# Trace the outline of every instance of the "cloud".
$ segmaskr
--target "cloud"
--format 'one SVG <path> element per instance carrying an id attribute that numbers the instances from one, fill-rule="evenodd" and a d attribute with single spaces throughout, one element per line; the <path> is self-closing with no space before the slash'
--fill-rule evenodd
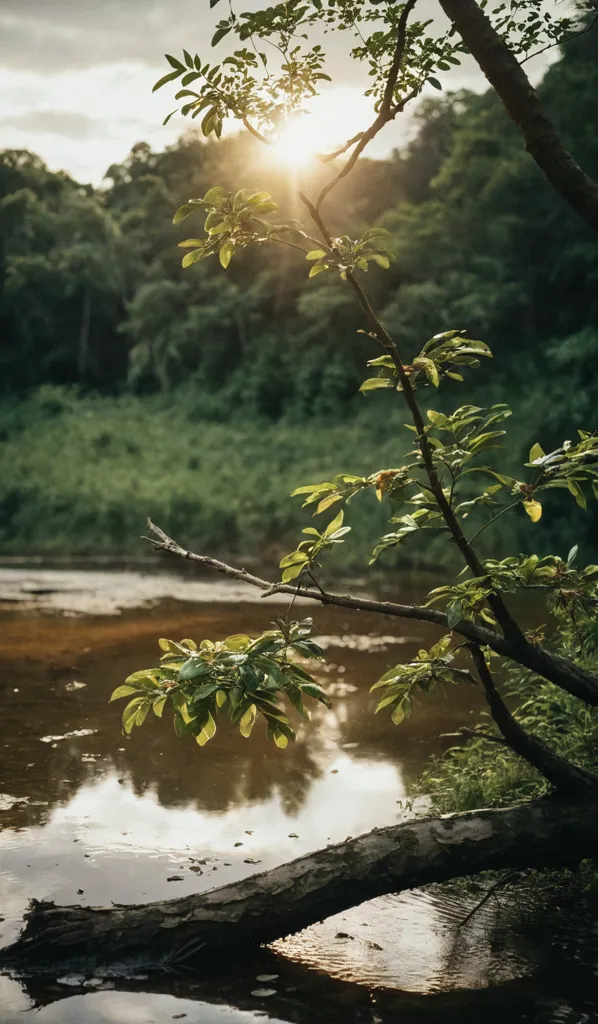
<path id="1" fill-rule="evenodd" d="M 179 0 L 174 18 L 172 4 L 167 0 L 103 0 L 84 4 L 78 0 L 3 0 L 0 15 L 0 64 L 8 68 L 55 74 L 114 62 L 131 61 L 158 66 L 165 50 L 179 50 L 186 42 L 194 47 L 208 48 L 214 19 L 207 5 L 196 0 Z"/>
<path id="2" fill-rule="evenodd" d="M 19 115 L 15 115 L 0 119 L 0 128 L 8 127 L 23 132 L 50 134 L 80 141 L 104 136 L 108 134 L 108 127 L 106 122 L 79 112 L 46 109 L 28 111 Z"/>

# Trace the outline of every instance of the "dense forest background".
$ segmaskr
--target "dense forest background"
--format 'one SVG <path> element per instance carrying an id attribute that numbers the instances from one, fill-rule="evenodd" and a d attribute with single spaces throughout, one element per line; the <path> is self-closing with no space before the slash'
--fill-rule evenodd
<path id="1" fill-rule="evenodd" d="M 140 142 L 121 165 L 110 166 L 103 190 L 81 185 L 63 173 L 51 173 L 33 153 L 10 150 L 0 154 L 0 550 L 6 554 L 146 554 L 139 537 L 148 513 L 182 543 L 251 556 L 284 551 L 303 517 L 289 490 L 339 469 L 362 473 L 399 464 L 409 442 L 397 396 L 357 394 L 373 349 L 344 282 L 325 274 L 310 282 L 301 255 L 281 245 L 244 252 L 225 273 L 214 260 L 182 272 L 177 242 L 195 229 L 171 224 L 174 209 L 214 184 L 268 188 L 287 218 L 300 218 L 293 172 L 267 162 L 268 153 L 248 136 L 231 137 L 213 145 L 191 134 L 160 154 Z M 413 141 L 386 161 L 363 160 L 331 199 L 328 216 L 333 229 L 354 235 L 375 223 L 388 228 L 396 258 L 389 271 L 373 269 L 364 280 L 373 303 L 408 355 L 438 331 L 458 327 L 490 343 L 496 357 L 467 383 L 467 400 L 482 404 L 506 400 L 516 411 L 509 423 L 513 464 L 525 461 L 530 444 L 539 439 L 547 451 L 582 428 L 598 428 L 598 241 L 546 184 L 492 91 L 482 95 L 460 93 L 421 102 Z M 542 98 L 573 153 L 590 174 L 598 178 L 598 32 L 570 42 L 541 85 Z M 535 527 L 523 515 L 484 534 L 492 551 L 510 544 L 565 553 L 573 542 L 582 542 L 586 558 L 598 549 L 595 515 L 558 496 Z M 344 567 L 362 564 L 366 549 L 384 525 L 384 510 L 365 500 L 349 514 L 360 538 L 354 548 L 344 545 Z M 435 409 L 463 402 L 463 384 L 431 397 Z M 438 561 L 433 543 L 410 552 L 411 564 Z M 318 168 L 307 185 L 312 192 L 326 169 Z"/>

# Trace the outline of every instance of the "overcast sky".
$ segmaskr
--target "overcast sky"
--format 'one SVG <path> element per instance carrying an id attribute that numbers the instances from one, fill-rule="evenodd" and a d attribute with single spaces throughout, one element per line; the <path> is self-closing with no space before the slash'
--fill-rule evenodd
<path id="1" fill-rule="evenodd" d="M 161 121 L 174 105 L 168 87 L 152 95 L 152 84 L 165 72 L 164 52 L 180 53 L 183 46 L 208 58 L 209 43 L 220 7 L 211 12 L 207 0 L 7 0 L 0 0 L 0 148 L 27 148 L 39 154 L 53 170 L 65 169 L 79 180 L 99 184 L 110 164 L 123 160 L 134 143 L 144 140 L 157 149 L 170 144 L 186 129 L 187 122 L 177 117 L 164 128 Z M 343 59 L 339 44 L 347 41 L 341 34 L 331 58 L 333 73 L 355 112 L 357 131 L 367 123 L 369 106 L 363 97 L 351 63 Z M 399 121 L 387 127 L 370 153 L 381 157 L 404 139 L 407 126 Z M 455 75 L 444 76 L 455 87 L 483 88 L 485 82 L 475 68 L 468 64 Z M 433 10 L 437 0 L 422 0 L 421 5 Z M 245 7 L 256 6 L 255 0 L 246 0 Z M 224 54 L 228 45 L 226 39 L 219 49 Z"/>

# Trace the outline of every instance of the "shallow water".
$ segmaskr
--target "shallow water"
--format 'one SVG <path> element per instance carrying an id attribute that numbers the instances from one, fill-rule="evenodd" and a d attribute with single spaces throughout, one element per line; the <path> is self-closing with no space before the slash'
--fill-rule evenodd
<path id="1" fill-rule="evenodd" d="M 320 675 L 334 701 L 333 711 L 318 708 L 293 747 L 279 752 L 257 729 L 249 742 L 224 725 L 205 749 L 175 737 L 167 722 L 150 721 L 126 740 L 120 733 L 120 707 L 106 703 L 111 690 L 132 670 L 156 663 L 156 636 L 218 638 L 242 630 L 259 631 L 285 606 L 264 603 L 238 584 L 134 573 L 36 570 L 0 569 L 0 595 L 5 597 L 0 644 L 0 682 L 3 692 L 0 726 L 0 944 L 15 939 L 30 897 L 65 903 L 141 902 L 202 891 L 246 876 L 373 827 L 402 820 L 408 813 L 410 788 L 431 755 L 451 741 L 441 735 L 477 718 L 481 708 L 474 690 L 462 688 L 427 699 L 398 730 L 383 713 L 374 717 L 369 685 L 386 669 L 435 637 L 430 627 L 333 609 L 310 609 L 328 656 Z M 258 1018 L 298 1022 L 472 1020 L 482 1012 L 491 1020 L 598 1021 L 587 970 L 556 951 L 550 935 L 541 945 L 516 926 L 514 915 L 491 899 L 466 926 L 459 927 L 484 890 L 468 894 L 440 887 L 373 901 L 238 962 L 210 966 L 209 977 L 194 973 L 126 979 L 66 977 L 41 982 L 0 979 L 0 1022 L 52 1022 L 160 1022 L 179 1018 L 209 1024 L 240 1024 Z M 268 984 L 257 980 L 258 975 L 277 975 Z"/>

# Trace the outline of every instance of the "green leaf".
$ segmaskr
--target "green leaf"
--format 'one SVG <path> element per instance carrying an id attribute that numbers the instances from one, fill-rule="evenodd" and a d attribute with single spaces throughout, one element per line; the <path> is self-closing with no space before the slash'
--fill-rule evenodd
<path id="1" fill-rule="evenodd" d="M 140 706 L 146 702 L 146 697 L 136 697 L 126 706 L 122 714 L 122 722 L 123 730 L 128 736 L 131 732 L 133 727 L 136 723 L 136 717 Z"/>
<path id="2" fill-rule="evenodd" d="M 405 710 L 401 701 L 392 713 L 391 718 L 392 722 L 397 725 L 401 724 L 405 718 Z"/>
<path id="3" fill-rule="evenodd" d="M 224 188 L 220 186 L 214 186 L 206 192 L 203 198 L 204 202 L 209 204 L 220 205 L 226 200 L 230 198 L 229 192 Z"/>
<path id="4" fill-rule="evenodd" d="M 162 86 L 171 81 L 179 77 L 181 72 L 177 70 L 169 73 L 164 76 L 159 80 L 155 84 L 152 89 L 152 92 L 159 90 Z"/>
<path id="5" fill-rule="evenodd" d="M 342 499 L 342 495 L 338 494 L 332 494 L 325 497 L 320 501 L 316 509 L 316 515 L 324 511 L 333 504 L 338 501 Z"/>
<path id="6" fill-rule="evenodd" d="M 152 706 L 154 714 L 161 719 L 163 712 L 167 699 L 167 696 L 163 694 L 163 696 L 156 698 L 153 702 Z"/>
<path id="7" fill-rule="evenodd" d="M 219 249 L 219 259 L 222 266 L 225 270 L 229 265 L 234 252 L 234 244 L 230 241 L 227 240 Z"/>
<path id="8" fill-rule="evenodd" d="M 415 368 L 423 371 L 426 377 L 434 387 L 438 387 L 440 382 L 438 368 L 433 360 L 425 357 L 417 357 L 413 362 L 414 369 Z"/>
<path id="9" fill-rule="evenodd" d="M 281 579 L 283 583 L 287 583 L 296 578 L 300 575 L 304 567 L 304 563 L 292 565 L 284 569 Z"/>
<path id="10" fill-rule="evenodd" d="M 535 443 L 532 447 L 529 454 L 529 462 L 532 463 L 537 460 L 545 457 L 545 453 L 539 443 Z"/>
<path id="11" fill-rule="evenodd" d="M 204 249 L 199 248 L 190 252 L 186 253 L 182 260 L 182 267 L 186 268 L 187 267 L 200 260 L 204 257 L 205 253 Z"/>
<path id="12" fill-rule="evenodd" d="M 178 682 L 193 681 L 211 672 L 210 665 L 199 657 L 195 656 L 188 659 L 181 667 L 179 671 L 178 678 Z"/>
<path id="13" fill-rule="evenodd" d="M 429 77 L 427 80 L 434 88 L 438 90 L 442 90 L 442 86 L 438 79 L 434 77 Z"/>
<path id="14" fill-rule="evenodd" d="M 129 696 L 135 693 L 139 693 L 139 687 L 134 686 L 125 684 L 118 687 L 114 690 L 110 698 L 109 702 L 119 699 L 125 696 Z"/>
<path id="15" fill-rule="evenodd" d="M 392 388 L 395 386 L 392 380 L 388 378 L 378 377 L 374 378 L 366 379 L 359 388 L 360 392 L 365 393 L 371 390 Z"/>
<path id="16" fill-rule="evenodd" d="M 463 612 L 463 606 L 461 600 L 456 600 L 449 603 L 446 610 L 447 616 L 447 624 L 452 629 L 461 621 Z"/>
<path id="17" fill-rule="evenodd" d="M 344 510 L 341 509 L 337 515 L 328 525 L 323 532 L 323 536 L 329 537 L 342 527 L 343 523 L 344 514 Z"/>
<path id="18" fill-rule="evenodd" d="M 385 269 L 389 269 L 390 265 L 390 261 L 389 257 L 381 253 L 376 253 L 367 257 L 370 261 L 374 262 L 382 268 Z"/>
<path id="19" fill-rule="evenodd" d="M 315 260 L 325 258 L 327 254 L 324 250 L 317 249 L 311 251 L 306 254 L 306 260 Z"/>

